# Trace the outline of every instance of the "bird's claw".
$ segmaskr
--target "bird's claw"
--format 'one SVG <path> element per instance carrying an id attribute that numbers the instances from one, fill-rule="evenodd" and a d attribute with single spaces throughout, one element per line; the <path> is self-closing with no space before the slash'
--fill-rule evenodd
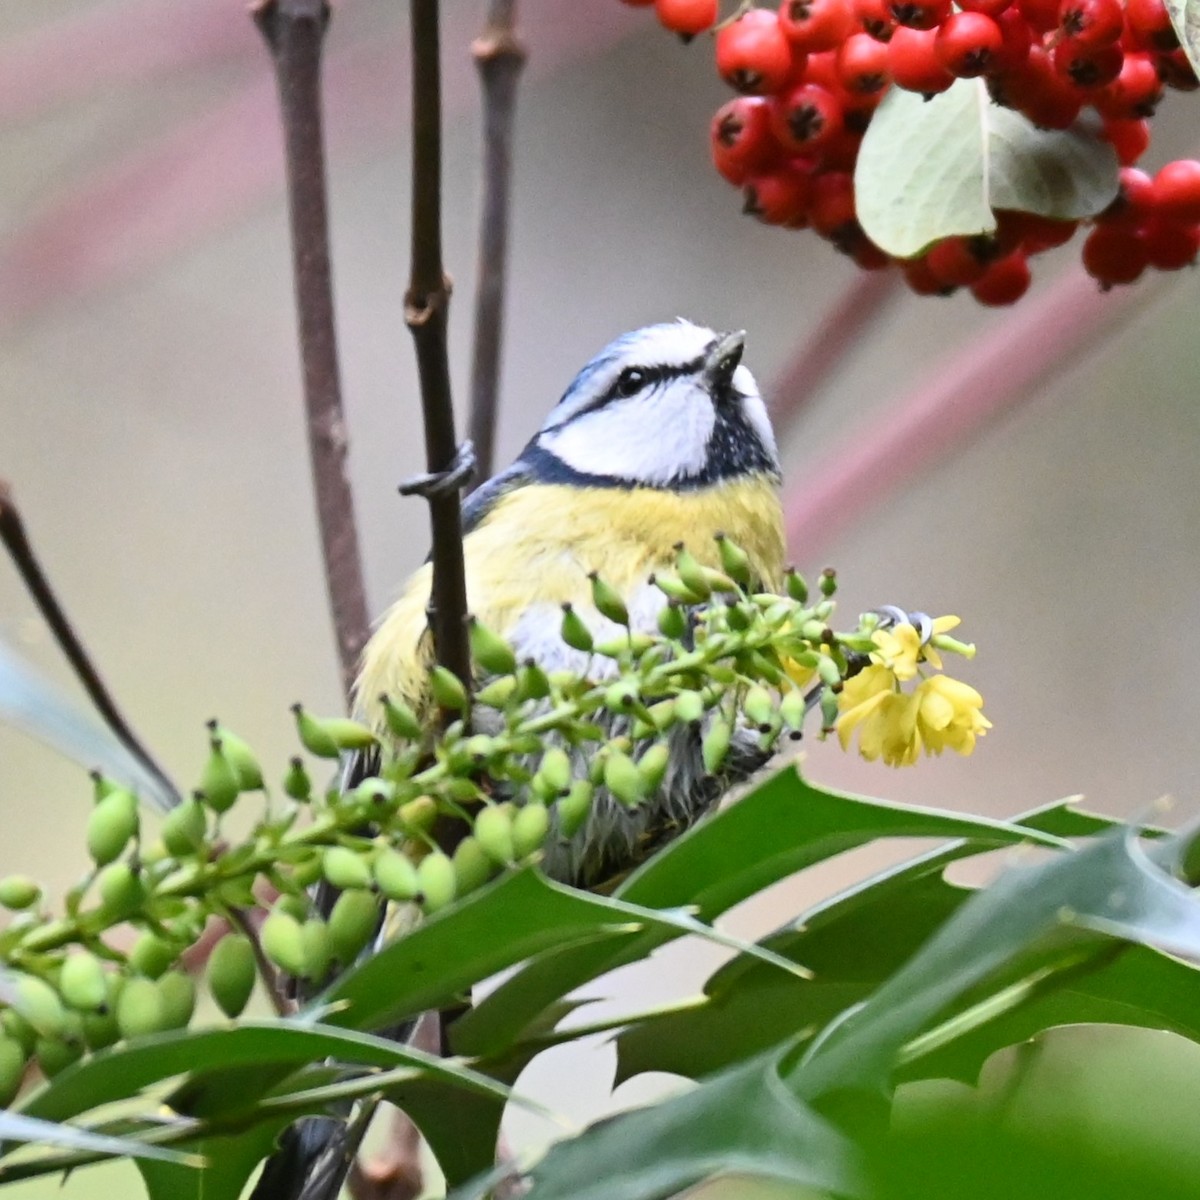
<path id="1" fill-rule="evenodd" d="M 417 474 L 402 482 L 397 489 L 402 496 L 418 495 L 426 499 L 442 497 L 465 486 L 474 476 L 477 466 L 477 459 L 473 444 L 468 438 L 458 445 L 453 460 L 444 471 Z"/>

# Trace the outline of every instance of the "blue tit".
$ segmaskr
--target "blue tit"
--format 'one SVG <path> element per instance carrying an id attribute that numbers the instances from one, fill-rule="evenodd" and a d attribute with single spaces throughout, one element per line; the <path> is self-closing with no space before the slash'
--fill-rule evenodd
<path id="1" fill-rule="evenodd" d="M 583 368 L 513 465 L 473 493 L 464 508 L 464 551 L 469 609 L 482 623 L 509 639 L 519 658 L 533 658 L 545 669 L 596 670 L 599 662 L 569 648 L 560 637 L 563 602 L 570 602 L 600 640 L 619 631 L 592 606 L 589 573 L 597 573 L 624 596 L 634 628 L 652 629 L 666 597 L 648 581 L 653 572 L 673 569 L 680 541 L 705 565 L 719 566 L 715 535 L 723 532 L 746 551 L 757 583 L 776 588 L 783 582 L 784 545 L 778 457 L 770 422 L 753 377 L 741 363 L 744 333 L 719 333 L 682 320 L 640 329 L 617 338 Z M 704 773 L 698 730 L 674 732 L 669 767 L 658 795 L 632 811 L 599 791 L 588 822 L 569 840 L 550 837 L 542 868 L 553 877 L 582 886 L 602 886 L 709 810 L 728 788 L 765 760 L 752 734 L 736 735 L 726 767 L 717 779 Z M 366 647 L 357 688 L 358 709 L 384 739 L 387 735 L 380 696 L 399 697 L 420 714 L 433 712 L 427 678 L 435 657 L 427 618 L 432 568 L 427 564 L 414 574 Z M 346 1120 L 308 1119 L 289 1131 L 265 1169 L 251 1200 L 334 1200 L 374 1107 L 366 1104 Z M 358 762 L 349 778 L 371 765 Z M 614 735 L 624 718 L 612 717 Z"/>
<path id="2" fill-rule="evenodd" d="M 747 551 L 758 584 L 777 588 L 783 579 L 784 547 L 778 455 L 767 411 L 751 373 L 741 362 L 745 338 L 742 332 L 721 333 L 683 320 L 645 327 L 617 338 L 582 369 L 513 464 L 470 496 L 464 510 L 464 552 L 469 610 L 485 625 L 508 639 L 520 659 L 533 658 L 545 669 L 595 670 L 597 663 L 560 640 L 562 605 L 568 601 L 602 641 L 619 631 L 592 606 L 589 574 L 595 572 L 623 596 L 634 628 L 653 629 L 665 596 L 648 579 L 654 572 L 672 569 L 681 542 L 705 565 L 719 566 L 715 536 L 722 532 Z M 600 791 L 588 822 L 571 840 L 551 837 L 542 867 L 554 878 L 590 887 L 628 869 L 711 807 L 724 791 L 763 763 L 754 738 L 738 736 L 721 777 L 711 778 L 703 771 L 698 730 L 675 732 L 668 771 L 658 795 L 633 811 Z M 434 653 L 427 620 L 432 568 L 419 569 L 381 622 L 365 651 L 357 692 L 360 711 L 383 734 L 379 696 L 399 697 L 420 713 L 431 707 L 427 681 Z"/>

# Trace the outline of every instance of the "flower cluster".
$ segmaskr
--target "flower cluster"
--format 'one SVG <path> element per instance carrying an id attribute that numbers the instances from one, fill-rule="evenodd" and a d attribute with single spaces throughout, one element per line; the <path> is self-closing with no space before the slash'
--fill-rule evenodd
<path id="1" fill-rule="evenodd" d="M 961 755 L 972 754 L 976 740 L 992 726 L 982 712 L 982 697 L 974 688 L 943 674 L 928 674 L 922 667 L 941 672 L 940 648 L 972 657 L 975 649 L 946 636 L 960 621 L 951 615 L 930 622 L 930 637 L 923 639 L 916 626 L 907 620 L 874 632 L 869 665 L 845 683 L 840 694 L 836 729 L 842 748 L 847 749 L 857 732 L 860 754 L 871 762 L 880 759 L 890 766 L 913 764 L 921 754 L 941 755 L 947 748 Z M 920 677 L 912 691 L 905 691 L 902 685 Z"/>

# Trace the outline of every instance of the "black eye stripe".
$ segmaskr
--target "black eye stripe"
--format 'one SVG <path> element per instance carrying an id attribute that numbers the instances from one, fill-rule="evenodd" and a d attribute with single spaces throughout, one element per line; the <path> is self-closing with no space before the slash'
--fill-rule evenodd
<path id="1" fill-rule="evenodd" d="M 648 366 L 631 365 L 623 370 L 605 392 L 592 403 L 577 413 L 576 417 L 598 410 L 614 400 L 629 398 L 649 386 L 656 386 L 664 382 L 699 372 L 707 357 L 703 353 L 685 364 Z M 627 390 L 622 386 L 633 372 L 639 373 L 641 377 L 634 386 Z"/>

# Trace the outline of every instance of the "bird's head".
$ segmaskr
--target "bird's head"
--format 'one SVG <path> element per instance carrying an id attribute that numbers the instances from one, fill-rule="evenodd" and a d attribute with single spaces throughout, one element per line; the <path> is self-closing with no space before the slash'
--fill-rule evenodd
<path id="1" fill-rule="evenodd" d="M 719 333 L 684 320 L 641 328 L 617 338 L 581 370 L 521 457 L 545 481 L 677 489 L 704 486 L 752 475 L 779 477 L 778 455 L 769 419 L 753 376 L 741 362 L 745 336 L 743 332 Z"/>

